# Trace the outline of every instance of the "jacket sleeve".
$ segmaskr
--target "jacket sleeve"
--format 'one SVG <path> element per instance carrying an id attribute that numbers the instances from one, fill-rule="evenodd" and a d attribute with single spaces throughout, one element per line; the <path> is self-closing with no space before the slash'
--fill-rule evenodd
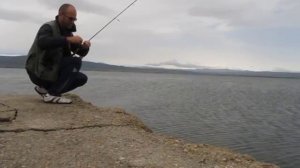
<path id="1" fill-rule="evenodd" d="M 67 41 L 65 37 L 54 37 L 53 35 L 53 31 L 50 25 L 45 24 L 39 29 L 38 34 L 38 46 L 42 49 L 51 49 L 59 47 L 63 47 L 67 45 L 68 45 Z"/>
<path id="2" fill-rule="evenodd" d="M 72 52 L 74 53 L 74 52 L 78 55 L 83 57 L 87 55 L 89 51 L 89 48 L 85 49 L 81 47 L 83 46 L 80 45 L 72 44 L 71 47 Z"/>

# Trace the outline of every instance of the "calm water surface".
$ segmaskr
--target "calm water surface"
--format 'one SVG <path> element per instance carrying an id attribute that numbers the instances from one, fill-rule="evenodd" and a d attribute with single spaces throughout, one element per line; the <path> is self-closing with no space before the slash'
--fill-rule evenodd
<path id="1" fill-rule="evenodd" d="M 164 133 L 198 143 L 204 143 L 231 148 L 241 153 L 249 154 L 262 161 L 275 163 L 285 168 L 300 168 L 300 79 L 241 77 L 219 76 L 190 75 L 133 73 L 117 72 L 87 72 L 89 79 L 87 86 L 77 89 L 74 93 L 98 106 L 114 107 L 118 106 L 139 117 L 147 125 L 156 132 Z M 0 69 L 0 94 L 34 94 L 33 87 L 24 71 L 19 69 Z"/>

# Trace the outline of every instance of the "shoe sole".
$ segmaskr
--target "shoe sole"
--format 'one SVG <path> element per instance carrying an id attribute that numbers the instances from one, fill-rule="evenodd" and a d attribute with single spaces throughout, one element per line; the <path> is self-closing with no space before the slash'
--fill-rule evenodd
<path id="1" fill-rule="evenodd" d="M 53 97 L 55 98 L 53 98 L 49 100 L 47 100 L 43 99 L 43 100 L 45 103 L 58 104 L 71 104 L 72 102 L 73 101 L 67 102 L 60 102 L 60 99 L 62 98 Z"/>

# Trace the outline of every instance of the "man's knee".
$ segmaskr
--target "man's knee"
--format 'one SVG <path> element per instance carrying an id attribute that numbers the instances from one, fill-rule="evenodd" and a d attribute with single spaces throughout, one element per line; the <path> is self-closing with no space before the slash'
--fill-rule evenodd
<path id="1" fill-rule="evenodd" d="M 87 75 L 84 74 L 79 72 L 78 75 L 78 82 L 80 86 L 82 86 L 87 83 L 88 79 Z"/>

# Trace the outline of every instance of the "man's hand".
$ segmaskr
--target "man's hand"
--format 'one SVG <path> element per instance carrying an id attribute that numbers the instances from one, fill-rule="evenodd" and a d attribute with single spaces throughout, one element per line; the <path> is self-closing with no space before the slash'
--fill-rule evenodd
<path id="1" fill-rule="evenodd" d="M 66 38 L 69 43 L 76 44 L 82 44 L 83 39 L 79 36 L 77 35 L 73 36 L 71 36 Z"/>
<path id="2" fill-rule="evenodd" d="M 82 44 L 82 48 L 87 49 L 91 46 L 91 45 L 90 41 L 84 41 Z"/>

